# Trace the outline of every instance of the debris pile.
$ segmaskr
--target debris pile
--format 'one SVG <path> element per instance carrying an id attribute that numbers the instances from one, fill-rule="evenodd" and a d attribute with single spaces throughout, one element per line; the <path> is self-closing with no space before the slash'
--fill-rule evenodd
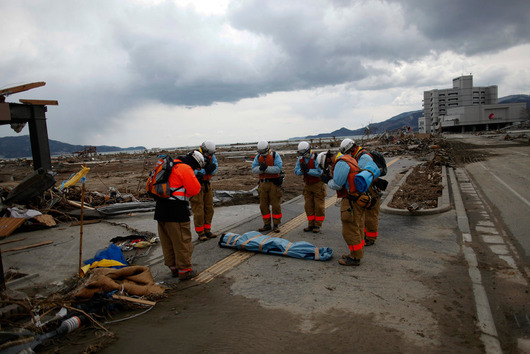
<path id="1" fill-rule="evenodd" d="M 35 349 L 57 351 L 55 340 L 67 335 L 76 338 L 78 328 L 90 329 L 92 339 L 87 337 L 87 331 L 83 333 L 84 352 L 92 352 L 96 348 L 101 348 L 113 338 L 114 334 L 106 328 L 105 324 L 121 321 L 136 317 L 150 310 L 156 305 L 156 301 L 166 297 L 165 288 L 155 283 L 147 267 L 132 266 L 118 269 L 99 268 L 90 272 L 87 278 L 73 277 L 67 280 L 60 290 L 48 296 L 27 296 L 27 294 L 11 290 L 2 292 L 0 312 L 0 322 L 2 329 L 0 336 L 0 352 L 7 353 L 34 352 Z M 73 338 L 74 343 L 78 340 Z"/>
<path id="2" fill-rule="evenodd" d="M 158 239 L 140 235 L 114 237 L 109 247 L 98 251 L 94 258 L 87 260 L 80 273 L 83 277 L 76 275 L 64 281 L 55 283 L 51 294 L 45 295 L 36 288 L 28 288 L 25 293 L 3 288 L 0 303 L 0 324 L 2 328 L 0 335 L 0 352 L 10 353 L 31 352 L 36 348 L 46 350 L 47 346 L 56 345 L 52 339 L 67 335 L 75 338 L 76 334 L 69 334 L 81 327 L 89 329 L 93 337 L 91 342 L 100 347 L 114 335 L 105 328 L 105 324 L 124 320 L 135 317 L 152 309 L 158 300 L 166 298 L 169 288 L 155 282 L 148 266 L 139 266 L 132 263 L 137 257 L 146 255 L 151 247 L 157 243 Z M 11 280 L 25 275 L 9 271 L 5 273 Z M 126 253 L 133 254 L 126 258 Z M 138 250 L 143 250 L 141 256 Z"/>
<path id="3" fill-rule="evenodd" d="M 443 187 L 441 183 L 442 178 L 441 173 L 441 166 L 436 160 L 434 160 L 415 166 L 413 170 L 395 194 L 392 200 L 388 205 L 393 208 L 400 209 L 406 209 L 410 211 L 421 209 L 432 209 L 438 207 L 438 199 L 442 194 Z"/>

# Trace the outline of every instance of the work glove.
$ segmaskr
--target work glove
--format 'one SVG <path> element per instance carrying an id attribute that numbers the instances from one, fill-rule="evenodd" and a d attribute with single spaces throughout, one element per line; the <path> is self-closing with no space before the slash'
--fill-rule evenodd
<path id="1" fill-rule="evenodd" d="M 205 169 L 204 167 L 206 173 L 209 174 L 210 174 L 215 170 L 216 166 L 214 163 L 208 163 L 205 167 Z"/>
<path id="2" fill-rule="evenodd" d="M 388 185 L 388 181 L 379 178 L 375 180 L 374 185 L 374 186 L 382 191 L 385 191 Z"/>
<path id="3" fill-rule="evenodd" d="M 332 178 L 331 176 L 327 174 L 322 174 L 320 178 L 322 182 L 324 182 L 326 185 Z"/>
<path id="4" fill-rule="evenodd" d="M 200 172 L 199 171 L 196 175 L 197 180 L 202 183 L 204 178 L 204 174 Z"/>
<path id="5" fill-rule="evenodd" d="M 305 173 L 307 173 L 309 171 L 309 167 L 304 163 L 301 163 L 300 166 L 301 170 Z"/>
<path id="6" fill-rule="evenodd" d="M 261 162 L 260 165 L 260 171 L 265 171 L 267 168 L 267 164 L 265 162 Z"/>

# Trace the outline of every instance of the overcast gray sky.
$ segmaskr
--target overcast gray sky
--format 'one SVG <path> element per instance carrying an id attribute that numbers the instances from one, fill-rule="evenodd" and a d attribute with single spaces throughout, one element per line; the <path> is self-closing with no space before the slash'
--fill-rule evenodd
<path id="1" fill-rule="evenodd" d="M 9 96 L 7 102 L 18 102 L 19 98 L 56 99 L 60 106 L 49 106 L 47 114 L 48 136 L 52 139 L 74 144 L 159 147 L 192 146 L 210 139 L 218 144 L 280 139 L 329 132 L 343 127 L 354 129 L 385 120 L 402 112 L 422 109 L 423 90 L 452 87 L 452 78 L 473 73 L 475 86 L 499 85 L 499 96 L 530 93 L 530 1 L 512 0 L 447 0 L 443 1 L 415 0 L 400 1 L 294 0 L 18 0 L 0 2 L 0 88 L 44 80 L 47 86 Z M 0 136 L 18 135 L 8 126 L 0 126 Z M 19 134 L 29 134 L 27 127 Z"/>

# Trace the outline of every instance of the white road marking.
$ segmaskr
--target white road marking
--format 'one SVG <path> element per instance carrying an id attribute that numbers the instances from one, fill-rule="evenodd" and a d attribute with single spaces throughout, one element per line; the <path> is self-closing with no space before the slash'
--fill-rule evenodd
<path id="1" fill-rule="evenodd" d="M 480 166 L 482 167 L 494 177 L 503 185 L 517 197 L 524 203 L 529 207 L 530 207 L 530 202 L 522 196 L 512 188 L 500 178 L 488 169 L 483 163 L 479 163 Z"/>

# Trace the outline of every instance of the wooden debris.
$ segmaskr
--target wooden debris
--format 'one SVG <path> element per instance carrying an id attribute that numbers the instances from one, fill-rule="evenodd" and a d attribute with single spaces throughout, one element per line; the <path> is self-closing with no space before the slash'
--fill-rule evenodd
<path id="1" fill-rule="evenodd" d="M 102 221 L 102 219 L 95 219 L 91 220 L 85 220 L 84 219 L 83 224 L 89 224 L 98 223 Z M 79 221 L 75 221 L 71 223 L 70 226 L 78 226 L 82 223 Z"/>
<path id="2" fill-rule="evenodd" d="M 27 239 L 25 238 L 17 238 L 19 239 L 14 239 L 0 242 L 0 245 L 8 244 L 9 243 L 21 241 Z"/>
<path id="3" fill-rule="evenodd" d="M 33 244 L 27 245 L 9 249 L 2 250 L 2 253 L 14 251 L 24 250 L 25 249 L 43 246 L 43 245 L 47 245 L 53 243 L 53 241 L 49 240 L 48 241 L 44 241 Z"/>
<path id="4" fill-rule="evenodd" d="M 0 91 L 0 95 L 9 95 L 14 93 L 26 91 L 34 88 L 43 86 L 47 83 L 43 82 L 34 82 L 36 83 L 31 83 L 2 89 Z"/>
<path id="5" fill-rule="evenodd" d="M 25 218 L 4 217 L 0 217 L 0 237 L 6 237 L 8 236 L 21 226 L 26 220 Z"/>
<path id="6" fill-rule="evenodd" d="M 127 301 L 131 302 L 146 305 L 153 306 L 157 303 L 149 300 L 147 300 L 134 298 L 122 295 L 113 294 L 112 297 L 114 299 Z"/>
<path id="7" fill-rule="evenodd" d="M 45 214 L 41 215 L 38 215 L 31 219 L 33 219 L 37 220 L 39 223 L 50 227 L 56 226 L 56 223 L 54 219 L 51 215 Z"/>
<path id="8" fill-rule="evenodd" d="M 20 99 L 19 101 L 22 103 L 34 105 L 58 105 L 58 101 L 56 100 L 48 100 L 30 99 Z"/>
<path id="9" fill-rule="evenodd" d="M 66 200 L 67 203 L 73 206 L 75 206 L 81 208 L 81 203 L 79 203 L 74 201 L 68 200 Z M 85 205 L 82 207 L 86 208 L 84 209 L 95 210 L 95 208 L 89 207 Z"/>

